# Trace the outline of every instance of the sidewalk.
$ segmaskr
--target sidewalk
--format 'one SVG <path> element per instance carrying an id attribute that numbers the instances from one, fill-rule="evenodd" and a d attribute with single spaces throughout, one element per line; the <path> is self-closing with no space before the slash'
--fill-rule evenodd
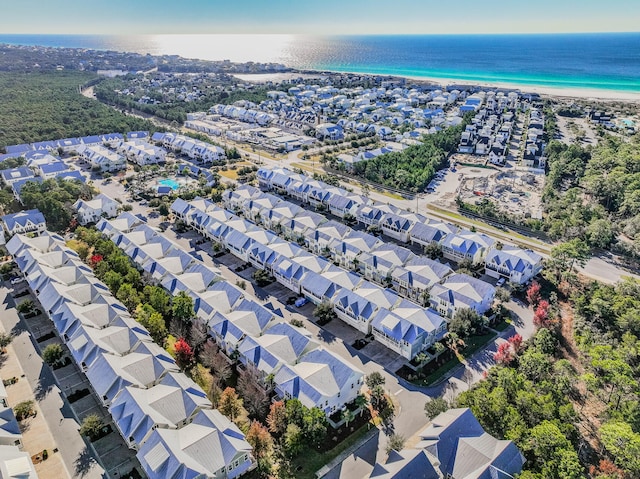
<path id="1" fill-rule="evenodd" d="M 16 349 L 22 348 L 25 343 L 30 342 L 29 335 L 25 332 L 15 337 L 12 343 L 7 347 L 7 351 L 0 359 L 0 376 L 4 379 L 15 377 L 19 378 L 18 382 L 6 386 L 10 407 L 14 407 L 20 402 L 29 400 L 34 401 L 36 416 L 19 422 L 23 437 L 23 451 L 27 452 L 32 456 L 41 452 L 46 449 L 49 455 L 47 460 L 34 465 L 40 479 L 55 479 L 71 477 L 62 460 L 61 454 L 52 452 L 58 447 L 52 435 L 32 388 L 24 373 L 17 356 Z M 4 316 L 5 312 L 0 313 Z"/>
<path id="2" fill-rule="evenodd" d="M 18 315 L 7 287 L 0 287 L 0 328 L 15 335 L 7 353 L 14 358 L 15 364 L 22 370 L 20 374 L 6 373 L 8 377 L 15 376 L 24 376 L 14 385 L 8 387 L 7 392 L 22 384 L 27 386 L 31 392 L 31 398 L 35 398 L 38 414 L 34 419 L 42 422 L 43 435 L 51 437 L 48 450 L 59 449 L 58 453 L 49 455 L 49 459 L 41 464 L 42 472 L 35 466 L 41 478 L 81 477 L 85 479 L 97 479 L 106 477 L 106 473 L 95 459 L 78 432 L 79 425 L 74 416 L 67 406 L 50 370 L 43 362 L 23 321 Z M 58 473 L 50 472 L 54 464 L 51 460 L 55 457 L 61 462 L 61 469 Z M 25 449 L 29 447 L 25 436 Z M 2 376 L 6 375 L 3 368 Z"/>

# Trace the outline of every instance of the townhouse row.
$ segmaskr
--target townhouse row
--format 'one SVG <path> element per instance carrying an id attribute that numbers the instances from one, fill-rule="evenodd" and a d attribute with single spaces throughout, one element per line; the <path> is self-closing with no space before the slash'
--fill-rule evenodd
<path id="1" fill-rule="evenodd" d="M 363 382 L 363 372 L 317 343 L 306 330 L 292 326 L 264 306 L 246 298 L 242 290 L 224 280 L 216 268 L 209 267 L 130 213 L 124 213 L 112 221 L 102 220 L 96 227 L 120 248 L 140 270 L 148 282 L 160 285 L 174 296 L 184 290 L 193 300 L 197 320 L 206 325 L 208 332 L 229 358 L 237 358 L 244 365 L 254 365 L 262 374 L 261 385 L 267 389 L 273 388 L 278 396 L 285 399 L 297 398 L 307 407 L 318 407 L 329 416 L 357 398 Z"/>
<path id="2" fill-rule="evenodd" d="M 416 255 L 408 249 L 392 243 L 385 243 L 373 235 L 356 230 L 333 220 L 329 221 L 322 215 L 307 210 L 280 198 L 245 184 L 233 191 L 229 190 L 223 194 L 223 200 L 229 209 L 241 214 L 257 223 L 306 248 L 311 252 L 329 259 L 335 264 L 351 270 L 385 287 L 392 287 L 399 295 L 423 305 L 430 304 L 444 316 L 450 319 L 459 308 L 473 308 L 481 315 L 490 307 L 495 291 L 490 285 L 465 274 L 453 275 L 453 271 L 449 266 L 422 256 Z M 454 293 L 448 294 L 451 289 Z"/>
<path id="3" fill-rule="evenodd" d="M 205 199 L 196 199 L 189 202 L 177 198 L 171 208 L 176 217 L 209 239 L 222 245 L 237 257 L 273 275 L 277 281 L 295 293 L 303 295 L 315 304 L 327 303 L 332 305 L 337 317 L 365 334 L 372 334 L 378 341 L 407 359 L 411 359 L 443 337 L 446 332 L 446 321 L 434 310 L 406 300 L 393 291 L 376 285 L 360 276 L 335 265 L 327 259 L 307 251 L 297 244 L 279 238 L 275 232 L 266 230 L 247 219 L 243 219 Z"/>
<path id="4" fill-rule="evenodd" d="M 122 303 L 112 296 L 108 289 L 65 243 L 62 237 L 46 232 L 35 238 L 16 234 L 6 245 L 25 277 L 29 287 L 54 325 L 60 337 L 68 347 L 73 359 L 86 375 L 96 395 L 111 415 L 114 423 L 129 447 L 135 450 L 147 477 L 153 478 L 182 477 L 236 478 L 254 466 L 250 447 L 238 427 L 212 407 L 203 390 L 180 371 L 174 361 L 163 348 L 154 343 L 146 329 L 132 318 Z"/>
<path id="5" fill-rule="evenodd" d="M 399 242 L 417 244 L 423 246 L 436 245 L 441 248 L 444 258 L 457 263 L 467 260 L 476 265 L 485 265 L 487 275 L 497 278 L 502 278 L 516 284 L 525 284 L 542 271 L 543 261 L 542 256 L 532 251 L 509 245 L 501 245 L 489 236 L 464 229 L 445 223 L 431 220 L 417 213 L 407 211 L 388 204 L 384 204 L 283 168 L 262 168 L 256 173 L 261 188 L 294 198 L 318 209 L 323 209 L 340 218 L 350 217 L 367 227 L 379 228 L 383 234 Z M 252 199 L 248 195 L 231 200 L 240 205 L 245 198 Z"/>

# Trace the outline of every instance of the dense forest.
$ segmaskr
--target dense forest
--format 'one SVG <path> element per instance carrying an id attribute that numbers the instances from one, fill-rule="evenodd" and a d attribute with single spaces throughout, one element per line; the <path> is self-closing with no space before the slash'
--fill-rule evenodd
<path id="1" fill-rule="evenodd" d="M 76 212 L 72 206 L 79 199 L 90 200 L 95 192 L 92 187 L 77 180 L 59 179 L 46 179 L 43 183 L 27 182 L 21 190 L 21 197 L 25 208 L 30 209 L 34 208 L 38 209 L 43 213 L 49 230 L 59 232 L 67 230 L 71 225 Z"/>
<path id="2" fill-rule="evenodd" d="M 551 281 L 542 287 L 536 283 L 527 290 L 527 298 L 534 311 L 534 321 L 538 328 L 536 335 L 525 344 L 512 338 L 498 349 L 495 357 L 497 364 L 478 385 L 458 397 L 456 405 L 470 407 L 488 432 L 499 437 L 513 440 L 528 459 L 520 479 L 579 478 L 623 479 L 640 476 L 640 281 L 628 279 L 613 286 L 595 282 L 581 282 L 572 272 L 573 268 L 570 264 L 558 275 L 547 275 Z M 557 260 L 566 248 L 562 244 L 552 251 L 552 258 Z"/>
<path id="3" fill-rule="evenodd" d="M 113 132 L 122 132 L 138 130 L 155 130 L 153 124 L 148 121 L 125 115 L 96 101 L 82 96 L 78 91 L 79 86 L 95 77 L 93 74 L 63 71 L 42 73 L 8 73 L 0 72 L 0 116 L 2 120 L 0 130 L 0 149 L 8 145 Z"/>
<path id="4" fill-rule="evenodd" d="M 175 92 L 170 94 L 166 91 L 172 88 L 179 90 L 185 83 L 185 79 L 176 79 L 174 83 L 166 83 L 161 87 L 150 87 L 141 86 L 139 80 L 143 77 L 130 75 L 124 77 L 104 80 L 95 87 L 96 97 L 103 102 L 128 109 L 134 109 L 152 115 L 157 116 L 171 122 L 183 123 L 186 119 L 189 112 L 206 111 L 215 104 L 231 104 L 239 100 L 245 100 L 258 103 L 267 99 L 266 93 L 270 88 L 263 86 L 253 86 L 247 89 L 238 87 L 234 85 L 237 81 L 228 80 L 224 82 L 218 81 L 208 78 L 207 83 L 199 83 L 198 88 L 202 91 L 202 95 L 196 100 L 190 101 L 183 101 L 177 100 Z M 144 103 L 139 101 L 143 96 L 148 97 L 155 103 Z M 118 92 L 126 91 L 131 93 L 126 95 Z"/>
<path id="5" fill-rule="evenodd" d="M 610 136 L 601 139 L 598 146 L 583 148 L 574 145 L 568 146 L 556 141 L 550 142 L 546 150 L 549 164 L 549 172 L 543 195 L 545 210 L 545 226 L 551 237 L 567 239 L 579 237 L 587 241 L 591 246 L 606 248 L 615 240 L 619 232 L 624 232 L 628 240 L 628 246 L 632 251 L 640 249 L 638 243 L 632 243 L 640 233 L 640 138 L 637 134 L 630 142 Z"/>
<path id="6" fill-rule="evenodd" d="M 410 146 L 403 151 L 384 154 L 372 159 L 359 162 L 354 165 L 355 174 L 362 177 L 371 182 L 398 189 L 415 192 L 423 191 L 431 180 L 437 170 L 447 166 L 448 155 L 456 150 L 462 133 L 468 121 L 464 121 L 461 125 L 444 129 L 433 134 L 425 136 L 421 144 Z"/>

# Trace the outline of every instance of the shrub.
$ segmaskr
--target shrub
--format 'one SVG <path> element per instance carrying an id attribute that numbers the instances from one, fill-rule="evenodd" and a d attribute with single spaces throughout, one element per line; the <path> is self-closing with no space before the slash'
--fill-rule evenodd
<path id="1" fill-rule="evenodd" d="M 60 360 L 63 356 L 64 352 L 60 344 L 49 344 L 42 352 L 42 358 L 47 364 L 52 365 Z"/>
<path id="2" fill-rule="evenodd" d="M 92 439 L 99 437 L 105 425 L 101 417 L 96 414 L 91 414 L 86 416 L 83 420 L 79 431 L 81 435 L 87 436 Z"/>
<path id="3" fill-rule="evenodd" d="M 26 400 L 28 401 L 23 401 L 17 404 L 13 409 L 15 415 L 17 420 L 21 421 L 25 419 L 34 414 L 34 402 L 30 400 Z"/>

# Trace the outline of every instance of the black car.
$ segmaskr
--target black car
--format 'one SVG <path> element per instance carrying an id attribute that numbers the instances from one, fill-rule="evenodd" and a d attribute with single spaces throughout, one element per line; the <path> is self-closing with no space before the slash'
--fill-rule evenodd
<path id="1" fill-rule="evenodd" d="M 287 298 L 286 303 L 288 305 L 293 305 L 298 298 L 297 296 L 289 296 L 291 297 Z"/>

